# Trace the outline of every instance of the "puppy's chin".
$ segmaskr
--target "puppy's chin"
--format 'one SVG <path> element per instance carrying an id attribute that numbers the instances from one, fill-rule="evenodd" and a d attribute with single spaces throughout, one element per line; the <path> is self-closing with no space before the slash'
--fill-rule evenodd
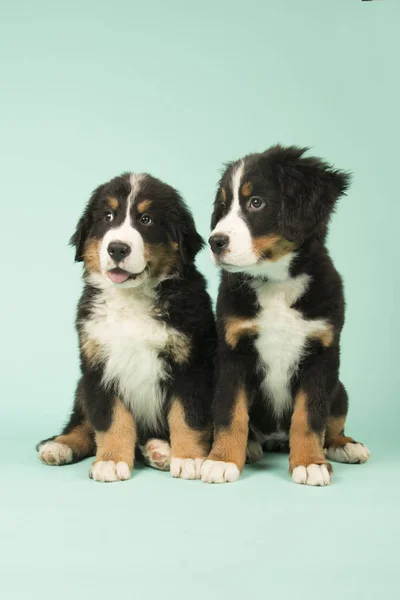
<path id="1" fill-rule="evenodd" d="M 241 261 L 239 257 L 235 257 L 231 259 L 228 255 L 226 258 L 219 258 L 210 250 L 211 259 L 214 265 L 226 271 L 235 273 L 244 271 L 247 269 L 255 266 L 261 262 L 254 258 L 253 257 L 249 260 L 245 260 Z"/>
<path id="2" fill-rule="evenodd" d="M 259 260 L 255 263 L 251 264 L 237 265 L 221 262 L 219 266 L 229 273 L 241 273 L 254 278 L 268 279 L 274 281 L 285 281 L 289 276 L 291 265 L 296 256 L 296 252 L 290 252 L 282 257 L 278 260 L 274 261 L 264 258 Z"/>
<path id="3" fill-rule="evenodd" d="M 268 270 L 268 261 L 263 260 L 257 263 L 240 265 L 232 265 L 225 263 L 219 264 L 220 268 L 229 273 L 242 273 L 246 275 L 255 276 L 263 275 L 263 271 Z"/>

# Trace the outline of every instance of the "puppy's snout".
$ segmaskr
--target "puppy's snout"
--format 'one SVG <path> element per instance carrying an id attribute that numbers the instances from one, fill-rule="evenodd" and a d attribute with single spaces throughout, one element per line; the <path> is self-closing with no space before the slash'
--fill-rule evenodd
<path id="1" fill-rule="evenodd" d="M 212 250 L 214 254 L 218 255 L 222 253 L 227 247 L 229 243 L 229 236 L 222 234 L 213 234 L 209 239 L 209 243 Z"/>
<path id="2" fill-rule="evenodd" d="M 119 241 L 115 241 L 110 243 L 107 248 L 108 253 L 113 260 L 117 263 L 122 261 L 131 253 L 131 249 L 129 245 Z"/>

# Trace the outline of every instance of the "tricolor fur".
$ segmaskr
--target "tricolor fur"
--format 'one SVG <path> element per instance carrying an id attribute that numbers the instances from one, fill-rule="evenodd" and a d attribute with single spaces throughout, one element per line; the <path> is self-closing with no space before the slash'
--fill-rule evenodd
<path id="1" fill-rule="evenodd" d="M 135 449 L 139 447 L 150 465 L 165 469 L 174 461 L 174 475 L 191 478 L 199 475 L 199 465 L 207 454 L 210 435 L 210 410 L 216 333 L 210 299 L 206 291 L 205 281 L 194 265 L 195 256 L 203 245 L 189 210 L 175 189 L 148 174 L 124 174 L 97 188 L 86 207 L 71 241 L 76 250 L 76 259 L 84 264 L 84 290 L 79 303 L 76 323 L 79 340 L 82 376 L 78 384 L 72 415 L 62 434 L 39 444 L 39 456 L 47 464 L 63 464 L 97 454 L 90 472 L 92 478 L 102 481 L 114 481 L 128 478 L 133 467 Z"/>
<path id="2" fill-rule="evenodd" d="M 324 455 L 345 462 L 365 461 L 368 457 L 367 449 L 343 434 L 348 405 L 347 393 L 339 378 L 340 337 L 344 321 L 344 301 L 342 281 L 332 262 L 325 244 L 329 220 L 338 199 L 349 187 L 349 175 L 337 170 L 320 159 L 304 157 L 305 148 L 275 146 L 263 153 L 250 155 L 228 166 L 220 181 L 214 205 L 210 242 L 214 263 L 223 269 L 217 305 L 218 352 L 217 380 L 214 407 L 215 440 L 209 459 L 203 466 L 202 479 L 209 482 L 234 481 L 245 463 L 247 437 L 270 446 L 290 441 L 290 468 L 294 482 L 325 486 L 330 481 L 332 470 Z"/>

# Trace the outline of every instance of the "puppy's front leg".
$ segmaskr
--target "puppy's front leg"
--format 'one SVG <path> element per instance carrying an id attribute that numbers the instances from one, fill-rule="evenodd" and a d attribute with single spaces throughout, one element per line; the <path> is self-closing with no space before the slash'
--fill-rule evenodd
<path id="1" fill-rule="evenodd" d="M 327 486 L 332 480 L 332 468 L 326 459 L 323 447 L 331 395 L 338 382 L 339 351 L 337 346 L 323 349 L 319 355 L 315 356 L 302 374 L 300 388 L 295 398 L 289 437 L 290 452 L 289 461 L 292 480 L 296 483 L 318 486 Z"/>
<path id="2" fill-rule="evenodd" d="M 207 460 L 202 464 L 201 476 L 202 480 L 209 483 L 217 483 L 232 482 L 237 480 L 244 466 L 246 458 L 246 448 L 248 437 L 249 414 L 248 397 L 245 386 L 241 381 L 240 361 L 222 361 L 218 379 L 213 408 L 214 424 L 214 440 L 211 452 Z"/>
<path id="3" fill-rule="evenodd" d="M 198 423 L 190 423 L 188 417 L 188 411 L 185 407 L 183 401 L 176 395 L 172 400 L 168 417 L 168 421 L 170 430 L 171 450 L 171 464 L 170 471 L 172 476 L 184 479 L 199 479 L 201 466 L 203 462 L 208 454 L 210 447 L 211 427 L 201 423 L 201 419 Z M 192 406 L 192 421 L 195 421 L 195 407 Z"/>
<path id="4" fill-rule="evenodd" d="M 231 314 L 226 316 L 219 305 L 217 309 L 218 341 L 217 379 L 213 405 L 214 440 L 211 452 L 207 459 L 202 466 L 201 477 L 203 481 L 210 483 L 236 482 L 245 464 L 249 427 L 249 394 L 245 384 L 246 378 L 254 370 L 254 355 L 249 349 L 249 340 L 257 335 L 257 323 L 249 316 Z M 229 287 L 229 296 L 224 298 L 224 303 L 240 305 L 242 301 L 242 289 L 233 292 Z M 259 451 L 263 453 L 260 446 Z"/>
<path id="5" fill-rule="evenodd" d="M 115 397 L 113 406 L 110 426 L 105 430 L 100 430 L 96 428 L 95 436 L 97 448 L 96 456 L 89 472 L 89 476 L 96 481 L 107 482 L 121 481 L 129 479 L 134 464 L 134 460 L 136 439 L 136 427 L 132 413 L 127 408 L 119 398 Z"/>
<path id="6" fill-rule="evenodd" d="M 296 483 L 318 486 L 324 486 L 330 484 L 332 473 L 332 469 L 330 464 L 326 460 L 323 448 L 323 432 L 324 426 L 316 428 L 310 425 L 309 411 L 312 400 L 307 393 L 302 390 L 296 395 L 294 410 L 292 417 L 290 433 L 290 471 L 292 475 L 292 479 Z"/>

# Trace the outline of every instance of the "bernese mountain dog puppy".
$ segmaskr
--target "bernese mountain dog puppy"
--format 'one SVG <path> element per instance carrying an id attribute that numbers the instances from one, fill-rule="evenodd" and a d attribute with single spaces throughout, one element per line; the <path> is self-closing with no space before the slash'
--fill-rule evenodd
<path id="1" fill-rule="evenodd" d="M 290 470 L 294 483 L 325 486 L 331 482 L 332 469 L 326 458 L 347 463 L 363 463 L 370 457 L 367 448 L 344 434 L 348 400 L 345 388 L 339 379 L 340 337 L 344 321 L 344 301 L 342 281 L 333 264 L 325 245 L 329 220 L 338 199 L 349 186 L 349 174 L 333 168 L 321 160 L 304 156 L 306 149 L 277 146 L 262 153 L 249 155 L 228 166 L 220 181 L 214 206 L 210 244 L 214 261 L 222 270 L 217 309 L 218 350 L 216 388 L 213 408 L 214 424 L 214 443 L 207 461 L 202 464 L 202 481 L 214 483 L 236 481 L 246 460 L 246 443 L 249 438 L 248 460 L 261 458 L 264 443 L 270 448 L 288 443 Z"/>
<path id="2" fill-rule="evenodd" d="M 194 261 L 203 244 L 190 211 L 176 190 L 148 174 L 123 174 L 100 186 L 94 191 L 79 221 L 70 243 L 76 248 L 76 261 L 83 261 L 84 290 L 78 305 L 76 324 L 79 339 L 81 372 L 71 416 L 62 433 L 38 444 L 39 458 L 48 465 L 64 465 L 95 455 L 89 474 L 95 481 L 110 482 L 128 479 L 133 468 L 136 448 L 140 448 L 150 466 L 170 471 L 173 476 L 188 479 L 199 478 L 201 463 L 209 452 L 211 441 L 211 405 L 216 338 L 215 322 L 205 280 L 195 267 Z"/>

